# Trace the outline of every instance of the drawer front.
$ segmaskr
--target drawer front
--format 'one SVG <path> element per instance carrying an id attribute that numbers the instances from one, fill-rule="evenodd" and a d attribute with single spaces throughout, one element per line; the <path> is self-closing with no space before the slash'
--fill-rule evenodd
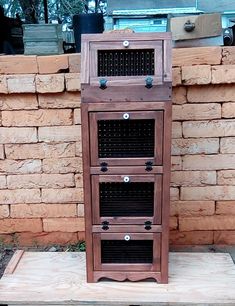
<path id="1" fill-rule="evenodd" d="M 108 166 L 129 165 L 144 165 L 148 166 L 161 165 L 162 163 L 163 122 L 164 111 L 157 111 L 117 112 L 92 112 L 89 114 L 90 128 L 91 165 L 92 166 L 104 165 Z"/>
<path id="2" fill-rule="evenodd" d="M 124 85 L 128 84 L 139 85 L 143 85 L 143 89 L 146 84 L 146 77 L 151 77 L 153 85 L 163 84 L 163 54 L 162 49 L 163 45 L 161 40 L 157 41 L 149 41 L 139 42 L 131 40 L 123 40 L 118 42 L 91 42 L 90 45 L 91 50 L 90 53 L 90 84 L 94 86 L 99 84 L 100 80 L 104 79 L 107 81 L 106 86 Z"/>
<path id="3" fill-rule="evenodd" d="M 150 175 L 95 175 L 91 176 L 92 188 L 92 200 L 93 206 L 92 208 L 93 224 L 142 224 L 143 226 L 147 224 L 161 224 L 161 211 L 162 189 L 162 174 L 154 175 L 148 174 Z M 147 230 L 151 229 L 147 225 Z M 107 226 L 103 228 L 106 230 Z"/>
<path id="4" fill-rule="evenodd" d="M 161 234 L 157 233 L 140 234 L 134 233 L 95 233 L 93 236 L 94 260 L 94 270 L 99 271 L 103 270 L 110 271 L 160 271 L 160 259 L 161 255 L 160 252 Z"/>

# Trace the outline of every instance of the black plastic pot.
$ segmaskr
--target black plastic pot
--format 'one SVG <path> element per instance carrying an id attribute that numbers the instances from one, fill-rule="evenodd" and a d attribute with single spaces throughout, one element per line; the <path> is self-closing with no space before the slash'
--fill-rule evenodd
<path id="1" fill-rule="evenodd" d="M 93 13 L 89 14 L 78 14 L 73 16 L 73 26 L 76 49 L 76 53 L 81 51 L 81 34 L 90 33 L 102 33 L 104 30 L 104 23 L 103 14 L 101 13 Z"/>

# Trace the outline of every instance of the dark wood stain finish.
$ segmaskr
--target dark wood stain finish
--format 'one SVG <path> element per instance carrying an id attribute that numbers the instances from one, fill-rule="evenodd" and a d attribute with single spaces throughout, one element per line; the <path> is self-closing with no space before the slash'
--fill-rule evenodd
<path id="1" fill-rule="evenodd" d="M 82 51 L 82 107 L 82 132 L 84 187 L 87 272 L 87 282 L 96 282 L 103 279 L 138 281 L 148 279 L 153 279 L 160 283 L 168 283 L 168 252 L 169 230 L 171 123 L 172 102 L 171 37 L 170 33 L 135 33 L 121 34 L 88 34 L 83 36 Z M 151 76 L 142 75 L 140 69 L 151 72 Z M 108 72 L 108 76 L 99 76 L 103 71 Z M 148 88 L 147 84 L 150 80 L 152 87 Z M 137 62 L 137 58 L 144 61 L 144 63 Z M 119 67 L 118 65 L 129 65 L 128 67 Z M 140 66 L 130 67 L 134 64 Z M 100 79 L 102 84 L 100 89 Z"/>

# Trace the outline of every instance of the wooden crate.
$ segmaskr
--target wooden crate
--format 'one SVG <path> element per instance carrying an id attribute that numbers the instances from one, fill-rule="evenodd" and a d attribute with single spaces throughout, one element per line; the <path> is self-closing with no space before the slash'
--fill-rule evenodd
<path id="1" fill-rule="evenodd" d="M 87 282 L 95 282 L 105 278 L 122 281 L 127 279 L 133 281 L 151 278 L 161 283 L 167 283 L 168 277 L 169 196 L 170 178 L 171 102 L 171 37 L 169 33 L 141 34 L 130 33 L 126 34 L 113 34 L 83 35 L 82 54 L 82 125 L 84 184 L 86 231 L 87 261 Z"/>
<path id="2" fill-rule="evenodd" d="M 35 54 L 38 55 L 45 55 L 62 54 L 63 52 L 62 26 L 58 24 L 24 24 L 23 27 L 23 33 L 24 49 L 24 54 L 31 55 Z"/>

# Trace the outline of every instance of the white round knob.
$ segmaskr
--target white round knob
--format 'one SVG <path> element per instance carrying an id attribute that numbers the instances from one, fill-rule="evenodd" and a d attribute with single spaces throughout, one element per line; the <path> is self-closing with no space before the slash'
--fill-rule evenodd
<path id="1" fill-rule="evenodd" d="M 124 113 L 123 115 L 123 119 L 126 119 L 124 120 L 129 119 L 130 115 L 128 113 Z"/>
<path id="2" fill-rule="evenodd" d="M 131 179 L 127 176 L 125 176 L 123 180 L 125 183 L 128 183 L 130 180 Z"/>
<path id="3" fill-rule="evenodd" d="M 124 238 L 125 241 L 129 241 L 131 239 L 130 235 L 125 235 Z"/>
<path id="4" fill-rule="evenodd" d="M 128 48 L 130 43 L 128 42 L 130 41 L 127 40 L 123 41 L 123 46 L 126 48 Z"/>

